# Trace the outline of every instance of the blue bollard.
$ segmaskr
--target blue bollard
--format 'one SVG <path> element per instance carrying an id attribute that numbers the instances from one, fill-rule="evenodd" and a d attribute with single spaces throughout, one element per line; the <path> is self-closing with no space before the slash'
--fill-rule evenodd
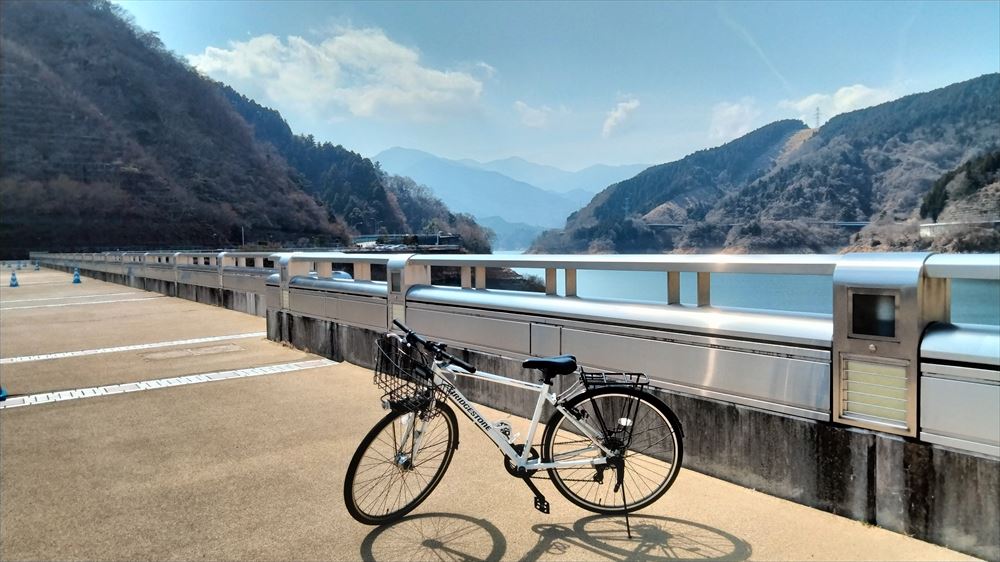
<path id="1" fill-rule="evenodd" d="M 72 283 L 75 284 L 80 284 L 81 282 L 79 270 L 78 268 L 74 268 L 73 278 Z"/>
<path id="2" fill-rule="evenodd" d="M 18 281 L 16 275 L 16 274 L 13 270 L 11 273 L 10 283 L 9 286 L 14 288 L 19 287 Z"/>

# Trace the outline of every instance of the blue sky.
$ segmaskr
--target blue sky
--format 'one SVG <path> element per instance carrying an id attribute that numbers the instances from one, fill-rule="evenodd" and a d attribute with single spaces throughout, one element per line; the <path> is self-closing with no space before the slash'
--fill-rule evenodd
<path id="1" fill-rule="evenodd" d="M 1000 70 L 1000 2 L 658 3 L 313 2 L 207 2 L 119 0 L 143 28 L 158 32 L 165 45 L 206 74 L 283 113 L 294 131 L 337 143 L 370 157 L 391 145 L 417 148 L 452 158 L 491 159 L 516 156 L 573 170 L 593 164 L 662 163 L 723 142 L 780 118 L 805 118 L 811 126 L 818 106 L 824 120 L 836 114 Z"/>

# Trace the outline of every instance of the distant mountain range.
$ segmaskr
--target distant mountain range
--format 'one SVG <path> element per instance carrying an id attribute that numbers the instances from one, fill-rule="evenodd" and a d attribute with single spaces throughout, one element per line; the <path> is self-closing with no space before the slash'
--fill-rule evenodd
<path id="1" fill-rule="evenodd" d="M 522 248 L 525 232 L 561 226 L 567 215 L 587 204 L 597 190 L 609 183 L 630 177 L 645 166 L 592 166 L 576 172 L 570 172 L 553 167 L 537 164 L 518 158 L 511 158 L 482 163 L 472 160 L 451 160 L 418 150 L 394 147 L 373 157 L 384 171 L 412 178 L 417 182 L 425 185 L 450 208 L 473 215 L 478 219 L 493 218 L 489 226 L 497 234 L 496 247 L 509 249 Z"/>
<path id="2" fill-rule="evenodd" d="M 887 224 L 904 224 L 915 232 L 924 198 L 936 182 L 952 185 L 941 176 L 1000 147 L 1000 73 L 988 75 L 835 117 L 816 130 L 797 120 L 777 121 L 720 147 L 697 152 L 678 161 L 651 167 L 632 178 L 607 187 L 585 207 L 569 216 L 563 229 L 545 232 L 532 246 L 535 252 L 661 252 L 665 251 L 788 252 L 830 252 L 876 237 Z M 1000 219 L 999 190 L 977 188 L 975 206 L 987 215 Z M 858 234 L 840 225 L 844 222 L 872 223 Z M 979 247 L 997 252 L 999 244 L 987 236 Z M 931 244 L 912 239 L 909 249 Z M 965 188 L 949 188 L 956 195 L 967 193 Z"/>
<path id="3" fill-rule="evenodd" d="M 458 161 L 471 167 L 497 172 L 522 182 L 528 183 L 546 190 L 561 193 L 569 193 L 580 191 L 593 195 L 604 189 L 607 185 L 632 177 L 648 167 L 646 164 L 639 164 L 615 166 L 598 164 L 573 172 L 551 166 L 534 163 L 518 157 L 505 158 L 484 163 L 469 159 L 465 159 Z"/>

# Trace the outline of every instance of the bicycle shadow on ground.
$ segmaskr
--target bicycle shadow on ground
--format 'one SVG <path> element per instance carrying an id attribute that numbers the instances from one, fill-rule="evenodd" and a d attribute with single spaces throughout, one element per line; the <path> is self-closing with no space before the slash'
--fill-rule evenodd
<path id="1" fill-rule="evenodd" d="M 381 561 L 385 562 L 403 560 L 411 561 L 474 560 L 489 562 L 499 562 L 507 550 L 507 541 L 497 527 L 485 520 L 452 513 L 428 513 L 412 516 L 407 516 L 395 523 L 377 528 L 366 536 L 360 548 L 361 559 L 367 562 Z"/>
<path id="2" fill-rule="evenodd" d="M 520 562 L 534 562 L 541 559 L 578 560 L 585 557 L 634 562 L 697 561 L 745 561 L 752 555 L 752 548 L 748 543 L 733 535 L 703 524 L 669 517 L 634 514 L 630 516 L 632 539 L 627 536 L 624 517 L 597 515 L 578 520 L 572 527 L 556 524 L 539 524 L 531 527 L 539 536 L 539 542 L 522 558 Z M 591 556 L 582 555 L 587 551 Z"/>

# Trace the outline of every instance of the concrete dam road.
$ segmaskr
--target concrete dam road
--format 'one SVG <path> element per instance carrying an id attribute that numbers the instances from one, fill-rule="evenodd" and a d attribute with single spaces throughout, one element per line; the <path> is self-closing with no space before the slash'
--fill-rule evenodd
<path id="1" fill-rule="evenodd" d="M 460 420 L 461 444 L 441 485 L 410 517 L 384 528 L 363 527 L 348 516 L 342 500 L 343 477 L 356 445 L 382 414 L 370 371 L 348 364 L 339 364 L 264 340 L 265 319 L 87 279 L 78 286 L 65 273 L 18 271 L 19 288 L 0 287 L 0 359 L 37 357 L 0 364 L 0 383 L 12 395 L 0 410 L 0 558 L 7 560 L 93 559 L 328 560 L 805 560 L 964 560 L 966 555 L 779 499 L 686 470 L 662 500 L 631 518 L 634 539 L 626 538 L 623 518 L 594 516 L 571 505 L 544 479 L 537 482 L 551 502 L 551 516 L 535 512 L 528 488 L 506 475 L 499 452 L 465 419 Z M 523 432 L 523 419 L 487 410 Z"/>

